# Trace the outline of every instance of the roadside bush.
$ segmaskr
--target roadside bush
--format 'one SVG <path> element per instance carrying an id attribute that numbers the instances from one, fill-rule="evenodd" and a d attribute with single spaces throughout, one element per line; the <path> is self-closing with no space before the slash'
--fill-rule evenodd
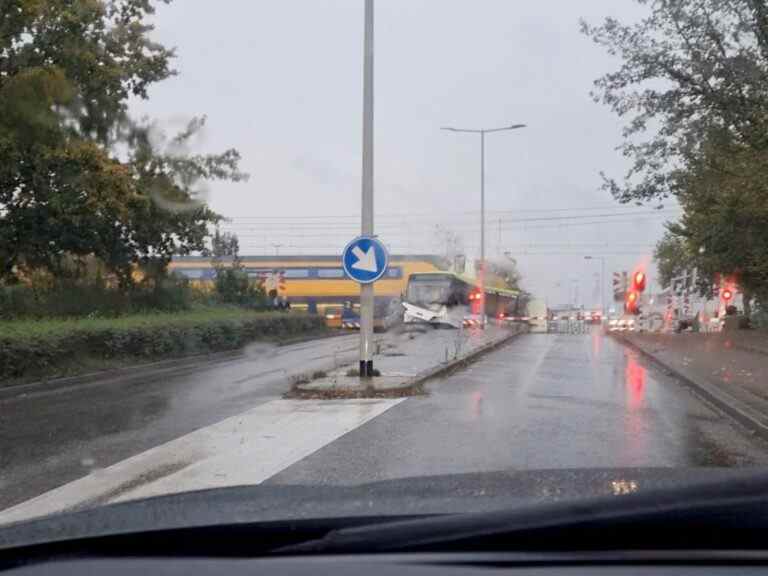
<path id="1" fill-rule="evenodd" d="M 247 273 L 243 270 L 235 268 L 227 268 L 219 267 L 216 272 L 216 276 L 214 286 L 214 290 L 217 302 L 227 304 L 233 304 L 256 309 L 261 309 L 266 308 L 268 303 L 266 295 L 263 290 L 258 284 L 248 277 Z"/>
<path id="2" fill-rule="evenodd" d="M 153 310 L 173 312 L 188 310 L 193 302 L 193 292 L 188 280 L 183 276 L 172 274 L 168 276 L 163 276 L 148 283 L 140 284 L 129 291 L 132 311 L 149 311 Z"/>
<path id="3" fill-rule="evenodd" d="M 38 298 L 33 289 L 24 285 L 11 285 L 9 286 L 0 286 L 0 318 L 4 319 L 8 319 L 16 317 L 33 316 L 39 307 Z"/>
<path id="4" fill-rule="evenodd" d="M 5 320 L 21 318 L 55 318 L 97 316 L 118 316 L 131 313 L 150 311 L 176 312 L 190 309 L 193 300 L 192 292 L 187 280 L 182 277 L 169 276 L 142 282 L 135 286 L 125 289 L 109 286 L 105 280 L 98 278 L 80 280 L 62 279 L 41 283 L 0 286 L 0 318 Z"/>
<path id="5" fill-rule="evenodd" d="M 322 317 L 314 315 L 246 312 L 241 309 L 227 310 L 203 310 L 180 314 L 158 314 L 119 318 L 99 318 L 76 320 L 7 322 L 0 327 L 0 379 L 14 379 L 47 375 L 61 375 L 88 363 L 120 359 L 153 359 L 238 349 L 251 341 L 267 340 L 322 332 L 325 328 Z"/>

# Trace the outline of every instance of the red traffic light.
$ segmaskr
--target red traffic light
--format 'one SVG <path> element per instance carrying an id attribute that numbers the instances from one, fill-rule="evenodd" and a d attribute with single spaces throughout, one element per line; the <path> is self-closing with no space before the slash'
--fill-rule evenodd
<path id="1" fill-rule="evenodd" d="M 733 292 L 730 289 L 726 289 L 722 291 L 722 299 L 727 302 L 731 300 L 733 296 Z"/>
<path id="2" fill-rule="evenodd" d="M 637 309 L 639 301 L 639 293 L 635 291 L 631 291 L 627 293 L 626 299 L 626 303 L 625 308 L 627 313 L 634 314 Z"/>
<path id="3" fill-rule="evenodd" d="M 633 276 L 633 289 L 639 292 L 644 291 L 646 284 L 646 277 L 645 273 L 641 271 L 637 271 Z"/>

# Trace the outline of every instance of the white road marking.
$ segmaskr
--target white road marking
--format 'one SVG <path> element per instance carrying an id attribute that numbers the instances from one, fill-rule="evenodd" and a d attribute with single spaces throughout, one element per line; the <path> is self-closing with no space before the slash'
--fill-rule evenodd
<path id="1" fill-rule="evenodd" d="M 323 400 L 277 400 L 262 404 L 251 410 L 168 442 L 0 512 L 0 523 L 12 522 L 86 506 L 206 488 L 258 484 L 381 414 L 405 399 Z"/>

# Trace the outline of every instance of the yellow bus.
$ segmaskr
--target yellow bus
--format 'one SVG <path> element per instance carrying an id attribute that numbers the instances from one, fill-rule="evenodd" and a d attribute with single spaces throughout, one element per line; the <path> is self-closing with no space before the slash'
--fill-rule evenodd
<path id="1" fill-rule="evenodd" d="M 267 281 L 276 288 L 279 299 L 289 302 L 292 309 L 306 310 L 311 313 L 334 316 L 345 307 L 358 308 L 360 285 L 346 277 L 339 255 L 328 256 L 320 255 L 307 256 L 287 255 L 283 256 L 242 256 L 241 260 L 249 276 Z M 377 309 L 385 309 L 395 300 L 400 300 L 405 293 L 409 276 L 415 273 L 435 272 L 446 269 L 448 263 L 442 257 L 431 255 L 390 255 L 388 268 L 383 277 L 374 284 Z M 213 283 L 214 273 L 210 258 L 205 257 L 188 256 L 174 258 L 168 269 L 188 278 L 194 284 L 205 286 Z M 331 326 L 337 322 L 328 322 Z"/>

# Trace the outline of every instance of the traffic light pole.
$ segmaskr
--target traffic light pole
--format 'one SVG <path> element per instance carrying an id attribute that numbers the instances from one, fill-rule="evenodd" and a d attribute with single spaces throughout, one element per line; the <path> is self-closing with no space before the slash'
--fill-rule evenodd
<path id="1" fill-rule="evenodd" d="M 364 64 L 363 145 L 361 215 L 361 236 L 374 236 L 373 201 L 373 164 L 374 98 L 374 0 L 365 0 Z M 364 378 L 373 376 L 373 334 L 374 312 L 374 283 L 361 284 L 360 295 L 360 354 L 359 375 Z"/>
<path id="2" fill-rule="evenodd" d="M 604 256 L 601 260 L 601 274 L 600 281 L 601 289 L 600 293 L 601 305 L 601 322 L 604 322 L 608 316 L 607 303 L 605 297 L 605 284 L 607 280 L 605 276 L 605 260 Z"/>

